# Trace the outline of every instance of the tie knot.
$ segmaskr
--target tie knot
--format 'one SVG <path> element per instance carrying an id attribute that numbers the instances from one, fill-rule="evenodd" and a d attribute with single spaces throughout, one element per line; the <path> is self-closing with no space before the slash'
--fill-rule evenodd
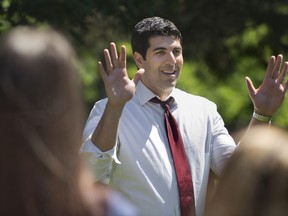
<path id="1" fill-rule="evenodd" d="M 170 105 L 173 103 L 174 99 L 173 97 L 169 97 L 167 100 L 163 101 L 162 101 L 157 97 L 155 97 L 150 100 L 151 102 L 160 104 L 165 111 L 170 110 Z"/>

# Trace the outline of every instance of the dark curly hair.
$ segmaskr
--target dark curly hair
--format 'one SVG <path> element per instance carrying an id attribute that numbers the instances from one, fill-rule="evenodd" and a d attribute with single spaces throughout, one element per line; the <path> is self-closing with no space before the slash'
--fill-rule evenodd
<path id="1" fill-rule="evenodd" d="M 136 52 L 140 53 L 145 60 L 146 56 L 146 52 L 150 45 L 149 43 L 149 39 L 154 36 L 173 36 L 177 39 L 181 39 L 179 40 L 182 41 L 182 37 L 181 33 L 175 25 L 175 24 L 168 20 L 160 17 L 150 17 L 142 20 L 138 23 L 136 25 L 132 33 L 131 40 L 132 49 L 133 53 Z"/>

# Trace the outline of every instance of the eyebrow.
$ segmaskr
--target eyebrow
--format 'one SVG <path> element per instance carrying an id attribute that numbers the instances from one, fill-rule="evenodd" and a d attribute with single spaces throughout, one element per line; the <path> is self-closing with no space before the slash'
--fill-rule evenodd
<path id="1" fill-rule="evenodd" d="M 156 48 L 152 50 L 154 52 L 160 50 L 167 50 L 167 48 L 165 47 L 156 47 Z M 182 47 L 180 46 L 176 46 L 178 47 L 174 47 L 173 50 L 175 49 L 179 49 L 182 50 Z"/>
<path id="2" fill-rule="evenodd" d="M 153 48 L 153 52 L 160 50 L 166 50 L 168 48 L 162 47 L 156 47 L 154 50 Z"/>

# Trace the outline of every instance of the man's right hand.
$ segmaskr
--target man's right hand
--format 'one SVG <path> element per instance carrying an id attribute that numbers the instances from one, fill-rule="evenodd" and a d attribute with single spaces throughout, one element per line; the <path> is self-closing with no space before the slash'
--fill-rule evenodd
<path id="1" fill-rule="evenodd" d="M 131 99 L 134 95 L 137 83 L 140 79 L 141 75 L 144 71 L 144 69 L 139 69 L 136 73 L 132 81 L 128 76 L 126 65 L 126 48 L 124 45 L 121 47 L 120 56 L 118 57 L 116 45 L 113 41 L 110 44 L 110 53 L 108 49 L 104 49 L 104 54 L 106 70 L 104 68 L 102 62 L 98 61 L 98 67 L 102 78 L 104 82 L 106 94 L 108 99 L 108 104 L 111 106 L 120 107 L 124 107 L 125 103 Z"/>

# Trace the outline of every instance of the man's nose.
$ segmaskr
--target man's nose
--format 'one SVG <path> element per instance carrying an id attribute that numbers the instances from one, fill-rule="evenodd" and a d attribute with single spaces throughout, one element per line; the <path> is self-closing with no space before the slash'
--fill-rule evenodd
<path id="1" fill-rule="evenodd" d="M 176 62 L 176 58 L 173 52 L 170 52 L 167 56 L 166 61 L 170 63 L 171 64 L 176 64 L 177 60 Z"/>

